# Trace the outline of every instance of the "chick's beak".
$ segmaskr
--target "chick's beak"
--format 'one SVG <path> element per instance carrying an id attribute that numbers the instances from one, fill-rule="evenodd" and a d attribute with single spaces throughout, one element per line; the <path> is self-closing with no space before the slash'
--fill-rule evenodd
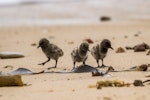
<path id="1" fill-rule="evenodd" d="M 110 49 L 114 50 L 111 46 Z"/>
<path id="2" fill-rule="evenodd" d="M 41 45 L 37 46 L 37 48 L 41 47 L 39 46 Z"/>

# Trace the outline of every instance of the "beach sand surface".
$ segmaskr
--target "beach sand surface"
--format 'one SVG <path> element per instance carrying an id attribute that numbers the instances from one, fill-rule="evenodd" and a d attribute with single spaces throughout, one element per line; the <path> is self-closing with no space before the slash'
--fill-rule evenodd
<path id="1" fill-rule="evenodd" d="M 114 13 L 109 13 L 113 11 L 105 5 L 104 9 L 100 7 L 101 10 L 98 10 L 98 4 L 93 2 L 93 7 L 90 3 L 86 3 L 88 6 L 82 8 L 80 13 L 81 14 L 77 13 L 82 6 L 79 2 L 71 3 L 68 7 L 66 3 L 50 4 L 43 4 L 39 6 L 35 5 L 28 5 L 5 7 L 0 8 L 0 52 L 7 51 L 11 51 L 20 52 L 24 53 L 25 57 L 24 58 L 8 59 L 0 59 L 0 71 L 5 72 L 9 72 L 17 69 L 18 68 L 27 68 L 35 72 L 38 72 L 44 70 L 48 72 L 55 71 L 53 72 L 62 71 L 68 71 L 73 68 L 73 64 L 70 53 L 75 47 L 79 46 L 81 42 L 88 38 L 89 38 L 95 42 L 90 45 L 90 49 L 95 45 L 105 39 L 111 40 L 112 46 L 114 50 L 109 49 L 106 57 L 103 64 L 114 67 L 115 70 L 123 70 L 131 68 L 131 67 L 150 63 L 150 56 L 145 54 L 148 52 L 135 52 L 132 50 L 125 51 L 125 53 L 114 53 L 118 47 L 133 46 L 144 42 L 150 45 L 150 24 L 148 8 L 149 2 L 145 0 L 145 7 L 140 12 L 135 8 L 139 6 L 133 6 L 134 9 L 129 12 L 124 8 L 123 12 L 117 8 L 113 9 Z M 32 99 L 41 100 L 108 100 L 150 100 L 150 90 L 150 85 L 146 85 L 141 87 L 136 87 L 132 86 L 128 87 L 103 87 L 102 89 L 90 88 L 89 89 L 89 85 L 95 85 L 97 81 L 102 80 L 122 80 L 126 82 L 133 83 L 133 81 L 138 79 L 143 81 L 148 79 L 150 79 L 144 76 L 150 75 L 149 69 L 145 72 L 138 71 L 126 72 L 112 72 L 108 73 L 112 76 L 106 77 L 100 77 L 102 76 L 92 77 L 92 73 L 70 73 L 66 74 L 56 73 L 46 73 L 35 75 L 22 75 L 22 79 L 25 84 L 28 84 L 28 86 L 18 87 L 0 87 L 0 100 L 34 100 Z M 50 40 L 50 42 L 55 44 L 62 48 L 64 52 L 64 56 L 59 59 L 58 63 L 58 67 L 56 69 L 46 70 L 49 67 L 53 67 L 56 61 L 52 60 L 43 66 L 37 65 L 47 60 L 46 56 L 42 52 L 41 48 L 37 48 L 38 43 L 41 38 L 46 38 Z M 97 63 L 96 62 L 89 52 L 89 55 L 86 64 L 96 67 Z M 111 16 L 112 20 L 105 22 L 99 21 L 99 17 L 103 15 Z M 72 10 L 64 9 L 64 11 L 69 10 L 65 14 L 61 12 L 61 7 L 64 5 Z M 88 7 L 91 7 L 89 11 L 90 13 L 86 12 Z M 52 8 L 55 6 L 57 9 L 55 12 Z M 83 63 L 76 63 L 77 67 Z M 14 66 L 12 67 L 4 68 L 8 65 Z M 79 24 L 78 21 L 84 21 Z M 69 23 L 73 21 L 74 24 Z M 76 7 L 80 7 L 77 10 Z M 118 14 L 116 10 L 119 10 Z M 87 24 L 86 21 L 90 21 Z M 138 33 L 138 36 L 134 35 Z M 101 69 L 106 70 L 107 68 Z M 117 7 L 122 7 L 118 5 Z M 142 13 L 143 15 L 141 19 L 141 17 Z M 57 20 L 59 23 L 58 25 Z"/>

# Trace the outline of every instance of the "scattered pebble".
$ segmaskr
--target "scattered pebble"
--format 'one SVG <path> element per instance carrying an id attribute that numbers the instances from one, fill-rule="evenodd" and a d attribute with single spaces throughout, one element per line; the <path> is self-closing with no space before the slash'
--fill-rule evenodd
<path id="1" fill-rule="evenodd" d="M 116 53 L 124 53 L 125 52 L 124 48 L 120 47 L 118 49 L 117 47 Z"/>
<path id="2" fill-rule="evenodd" d="M 54 90 L 50 90 L 47 92 L 54 92 Z"/>
<path id="3" fill-rule="evenodd" d="M 36 46 L 37 44 L 36 43 L 32 43 L 31 46 Z"/>
<path id="4" fill-rule="evenodd" d="M 75 89 L 72 89 L 72 92 L 75 92 Z"/>
<path id="5" fill-rule="evenodd" d="M 100 16 L 100 21 L 110 21 L 112 19 L 110 17 L 106 16 L 102 16 L 101 18 Z"/>
<path id="6" fill-rule="evenodd" d="M 139 66 L 139 70 L 142 71 L 147 71 L 147 70 L 149 66 L 145 64 L 143 64 Z"/>
<path id="7" fill-rule="evenodd" d="M 134 37 L 138 37 L 140 35 L 138 34 L 134 34 Z"/>
<path id="8" fill-rule="evenodd" d="M 70 80 L 70 78 L 66 79 L 69 80 Z"/>
<path id="9" fill-rule="evenodd" d="M 83 40 L 89 43 L 89 44 L 93 44 L 94 43 L 92 39 L 88 38 Z"/>
<path id="10" fill-rule="evenodd" d="M 95 71 L 97 72 L 92 72 L 92 76 L 94 77 L 95 76 L 103 76 L 103 73 L 101 72 Z"/>
<path id="11" fill-rule="evenodd" d="M 125 35 L 124 38 L 128 38 L 129 37 Z"/>
<path id="12" fill-rule="evenodd" d="M 140 80 L 135 80 L 133 84 L 135 86 L 144 86 L 142 81 Z"/>

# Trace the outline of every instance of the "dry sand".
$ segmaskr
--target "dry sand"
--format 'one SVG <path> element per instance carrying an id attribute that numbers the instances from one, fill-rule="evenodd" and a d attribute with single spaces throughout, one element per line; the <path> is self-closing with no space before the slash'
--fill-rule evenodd
<path id="1" fill-rule="evenodd" d="M 150 63 L 150 56 L 146 56 L 146 52 L 140 52 L 136 53 L 131 50 L 124 53 L 114 53 L 118 47 L 133 46 L 144 42 L 150 45 L 150 33 L 149 8 L 149 4 L 148 0 L 143 2 L 143 1 L 139 0 L 138 5 L 133 6 L 134 2 L 130 3 L 130 1 L 125 1 L 121 3 L 123 1 L 117 0 L 114 4 L 116 9 L 112 9 L 111 2 L 105 1 L 106 5 L 102 6 L 103 4 L 99 7 L 96 1 L 91 4 L 90 0 L 86 4 L 83 0 L 81 5 L 79 2 L 73 3 L 65 3 L 44 4 L 40 6 L 34 5 L 25 6 L 27 5 L 7 7 L 1 7 L 0 12 L 0 51 L 9 51 L 22 52 L 25 54 L 25 58 L 11 59 L 0 59 L 0 71 L 11 71 L 21 67 L 27 68 L 33 71 L 37 72 L 45 69 L 54 65 L 56 61 L 52 60 L 44 66 L 37 65 L 40 63 L 47 60 L 41 49 L 37 49 L 37 46 L 40 39 L 44 37 L 49 39 L 52 43 L 56 44 L 63 49 L 65 55 L 58 60 L 58 69 L 52 69 L 52 71 L 65 70 L 63 69 L 70 70 L 74 67 L 72 61 L 70 54 L 73 48 L 79 45 L 84 39 L 89 38 L 93 40 L 95 43 L 90 45 L 90 48 L 101 41 L 106 38 L 111 40 L 112 46 L 115 50 L 109 50 L 107 56 L 104 60 L 105 65 L 113 66 L 116 70 L 120 70 L 127 69 L 134 66 L 144 64 Z M 47 73 L 36 75 L 22 75 L 23 82 L 27 84 L 31 84 L 30 86 L 18 87 L 0 87 L 0 100 L 150 100 L 150 84 L 143 87 L 111 87 L 103 88 L 98 90 L 95 88 L 88 88 L 89 85 L 95 84 L 99 80 L 110 80 L 117 79 L 132 83 L 135 79 L 145 80 L 150 78 L 145 77 L 146 75 L 150 75 L 149 71 L 145 72 L 119 72 L 117 73 L 111 72 L 112 77 L 92 77 L 91 73 L 62 74 L 54 73 L 53 74 Z M 99 23 L 99 17 L 103 15 L 107 15 L 113 17 L 112 21 L 102 23 Z M 96 62 L 89 52 L 89 56 L 86 63 L 92 66 L 97 66 Z M 7 65 L 11 65 L 14 66 L 13 69 L 9 68 L 3 68 Z M 91 20 L 95 22 L 91 24 L 85 22 Z M 126 4 L 131 4 L 128 10 L 126 7 Z M 75 24 L 69 25 L 68 23 L 73 22 L 79 24 Z M 59 20 L 61 25 L 55 25 Z M 84 23 L 81 24 L 77 21 L 83 21 Z M 66 25 L 63 25 L 65 21 L 68 21 Z M 134 34 L 139 34 L 139 36 L 135 37 Z M 46 25 L 40 24 L 44 21 Z M 56 12 L 51 8 L 56 8 Z M 36 44 L 36 46 L 31 46 L 32 44 Z M 116 21 L 117 18 L 121 21 Z M 82 63 L 77 63 L 78 66 Z M 71 20 L 75 18 L 78 20 Z M 138 10 L 139 6 L 141 10 Z M 24 23 L 21 26 L 20 23 Z M 143 3 L 146 5 L 144 7 Z M 63 8 L 63 13 L 61 8 Z M 131 7 L 133 9 L 130 11 Z"/>
<path id="2" fill-rule="evenodd" d="M 146 52 L 135 53 L 132 51 L 126 51 L 126 53 L 116 54 L 115 51 L 118 47 L 132 46 L 143 42 L 150 43 L 149 37 L 150 37 L 149 30 L 150 24 L 146 22 L 139 22 L 135 23 L 118 24 L 110 23 L 106 23 L 98 25 L 88 25 L 56 26 L 52 26 L 48 27 L 44 26 L 38 27 L 12 27 L 8 28 L 6 27 L 0 29 L 0 51 L 17 51 L 25 53 L 25 58 L 15 59 L 1 59 L 0 61 L 1 71 L 11 71 L 8 67 L 8 69 L 2 68 L 7 65 L 14 66 L 13 70 L 19 67 L 23 67 L 28 68 L 34 71 L 39 71 L 47 68 L 48 67 L 53 66 L 55 62 L 52 60 L 44 66 L 36 65 L 46 60 L 47 59 L 40 49 L 35 46 L 31 46 L 32 42 L 38 44 L 39 40 L 44 37 L 48 38 L 51 42 L 56 44 L 61 47 L 65 51 L 65 55 L 59 60 L 57 69 L 52 69 L 53 71 L 67 69 L 67 70 L 72 69 L 73 64 L 71 59 L 70 54 L 73 48 L 80 44 L 85 38 L 90 38 L 95 42 L 90 47 L 105 38 L 112 40 L 112 45 L 115 50 L 109 50 L 107 57 L 104 60 L 105 64 L 113 66 L 116 70 L 120 70 L 129 68 L 136 65 L 146 64 L 149 63 L 150 57 L 146 55 Z M 103 88 L 99 90 L 95 88 L 88 88 L 89 85 L 94 84 L 99 80 L 114 79 L 124 80 L 126 82 L 132 82 L 136 79 L 146 80 L 147 78 L 145 76 L 150 74 L 148 70 L 148 72 L 131 72 L 109 73 L 113 76 L 109 77 L 92 77 L 91 73 L 65 74 L 51 74 L 29 75 L 24 75 L 22 76 L 24 83 L 31 84 L 31 86 L 17 87 L 4 87 L 0 88 L 0 99 L 3 100 L 27 100 L 25 99 L 31 100 L 35 99 L 42 100 L 50 100 L 48 99 L 57 100 L 61 99 L 64 100 L 75 100 L 79 99 L 86 100 L 127 100 L 149 100 L 150 98 L 149 93 L 150 93 L 149 89 L 150 87 L 149 85 L 142 87 L 121 87 L 119 88 L 115 87 Z M 89 53 L 89 57 L 86 63 L 93 66 L 97 66 L 96 62 Z M 139 36 L 135 38 L 134 34 L 140 33 Z M 125 38 L 126 35 L 129 38 Z M 80 63 L 76 64 L 79 65 Z"/>

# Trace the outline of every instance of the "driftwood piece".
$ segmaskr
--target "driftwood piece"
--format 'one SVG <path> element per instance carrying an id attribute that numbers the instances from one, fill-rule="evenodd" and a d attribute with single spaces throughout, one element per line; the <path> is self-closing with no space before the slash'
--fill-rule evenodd
<path id="1" fill-rule="evenodd" d="M 23 83 L 20 75 L 4 75 L 0 76 L 0 87 L 11 86 L 23 86 L 24 84 Z"/>

